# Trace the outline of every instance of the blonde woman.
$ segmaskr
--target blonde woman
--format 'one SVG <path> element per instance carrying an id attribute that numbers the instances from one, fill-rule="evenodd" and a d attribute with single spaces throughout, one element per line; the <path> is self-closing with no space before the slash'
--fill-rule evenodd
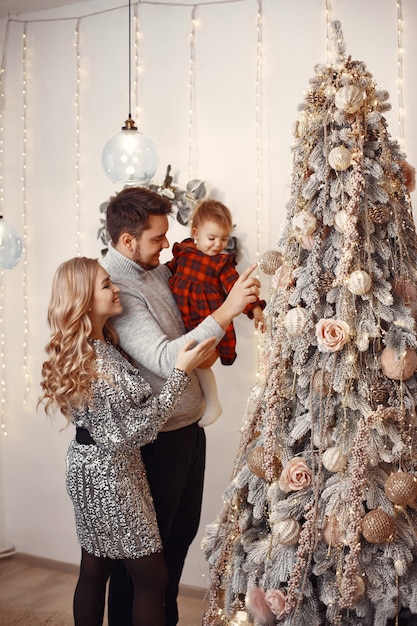
<path id="1" fill-rule="evenodd" d="M 78 257 L 61 264 L 55 275 L 48 314 L 51 336 L 46 348 L 48 357 L 42 368 L 42 398 L 47 414 L 56 406 L 76 429 L 76 436 L 70 443 L 66 459 L 66 486 L 74 507 L 76 530 L 82 553 L 79 577 L 74 596 L 74 617 L 76 626 L 100 626 L 103 620 L 106 583 L 116 559 L 122 559 L 133 580 L 135 593 L 132 611 L 132 621 L 135 626 L 164 626 L 164 595 L 167 576 L 153 503 L 139 447 L 157 438 L 158 432 L 176 406 L 189 382 L 188 374 L 213 352 L 215 339 L 209 339 L 194 347 L 189 343 L 179 351 L 175 367 L 159 394 L 154 396 L 149 385 L 117 348 L 117 335 L 108 319 L 122 312 L 118 287 L 113 285 L 106 270 L 94 259 Z"/>

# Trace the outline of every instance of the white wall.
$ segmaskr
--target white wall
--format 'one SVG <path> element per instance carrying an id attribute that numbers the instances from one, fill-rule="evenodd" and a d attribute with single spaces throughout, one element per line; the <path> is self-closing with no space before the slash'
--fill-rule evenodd
<path id="1" fill-rule="evenodd" d="M 89 0 L 62 8 L 28 14 L 10 22 L 6 49 L 3 163 L 4 217 L 26 236 L 26 254 L 15 269 L 4 273 L 3 329 L 5 346 L 7 401 L 5 416 L 8 435 L 1 443 L 3 470 L 3 543 L 13 543 L 18 551 L 77 564 L 79 552 L 74 530 L 72 508 L 64 487 L 64 457 L 72 431 L 59 432 L 65 420 L 50 421 L 36 406 L 44 347 L 48 336 L 46 317 L 52 275 L 59 263 L 77 253 L 98 257 L 99 205 L 117 190 L 101 170 L 101 151 L 107 139 L 119 130 L 127 115 L 127 4 L 116 0 Z M 290 184 L 292 127 L 315 64 L 327 61 L 325 0 L 263 0 L 262 81 L 257 90 L 257 0 L 226 1 L 201 4 L 197 9 L 198 26 L 195 39 L 192 176 L 205 179 L 208 190 L 231 207 L 243 253 L 240 269 L 274 246 L 283 222 Z M 139 98 L 140 115 L 135 117 L 142 131 L 155 141 L 161 162 L 154 180 L 162 182 L 167 164 L 172 164 L 177 183 L 185 185 L 189 177 L 189 38 L 192 6 L 171 2 L 160 4 L 140 3 L 141 30 Z M 249 389 L 255 381 L 257 369 L 257 342 L 251 322 L 243 317 L 237 321 L 238 359 L 233 367 L 215 366 L 225 414 L 207 430 L 208 454 L 204 504 L 200 531 L 187 559 L 183 583 L 205 587 L 207 568 L 199 546 L 206 524 L 213 521 L 221 507 L 221 497 L 231 473 Z M 392 136 L 398 134 L 397 2 L 393 0 L 332 0 L 332 17 L 342 22 L 348 53 L 364 62 L 380 86 L 390 92 L 393 111 L 388 117 Z M 416 72 L 413 64 L 417 56 L 417 2 L 403 0 L 404 147 L 410 162 L 417 166 Z M 75 169 L 76 120 L 75 115 L 76 68 L 74 29 L 80 16 L 80 128 L 79 186 Z M 22 93 L 22 33 L 27 20 L 26 93 Z M 175 222 L 170 237 L 171 243 L 189 234 Z M 257 157 L 256 124 L 262 122 L 261 154 Z M 25 398 L 25 361 L 31 384 Z M 5 20 L 0 23 L 0 45 L 4 47 Z M 26 166 L 23 170 L 24 130 L 26 135 Z M 257 165 L 261 166 L 261 185 L 257 188 Z M 76 209 L 77 189 L 79 193 L 79 222 Z M 262 109 L 256 113 L 256 93 Z M 263 202 L 257 210 L 257 190 Z M 25 339 L 25 319 L 28 323 L 27 343 Z M 268 295 L 266 279 L 263 297 Z"/>

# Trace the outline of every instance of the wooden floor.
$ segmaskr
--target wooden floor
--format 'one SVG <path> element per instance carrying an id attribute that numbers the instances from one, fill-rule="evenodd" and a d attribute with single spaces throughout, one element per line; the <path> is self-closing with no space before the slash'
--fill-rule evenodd
<path id="1" fill-rule="evenodd" d="M 0 604 L 25 609 L 60 611 L 72 613 L 72 600 L 77 578 L 77 566 L 67 565 L 24 555 L 15 554 L 15 555 L 0 559 Z M 203 602 L 204 591 L 197 588 L 182 587 L 180 593 L 178 601 L 180 618 L 177 626 L 201 626 L 204 600 Z M 0 613 L 0 626 L 7 626 L 2 619 Z M 106 618 L 103 626 L 107 625 Z"/>

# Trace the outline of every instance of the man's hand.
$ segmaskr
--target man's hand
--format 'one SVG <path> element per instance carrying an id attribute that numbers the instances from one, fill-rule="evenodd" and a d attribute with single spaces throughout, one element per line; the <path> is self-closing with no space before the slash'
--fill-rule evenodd
<path id="1" fill-rule="evenodd" d="M 215 321 L 225 330 L 236 316 L 242 312 L 248 304 L 254 303 L 259 295 L 260 289 L 260 282 L 257 278 L 249 276 L 257 268 L 257 262 L 243 271 L 229 293 L 225 301 L 212 315 Z"/>

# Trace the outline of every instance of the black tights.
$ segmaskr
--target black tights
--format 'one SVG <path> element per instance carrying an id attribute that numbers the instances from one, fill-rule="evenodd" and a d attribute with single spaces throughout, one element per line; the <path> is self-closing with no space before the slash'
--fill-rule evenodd
<path id="1" fill-rule="evenodd" d="M 132 611 L 132 622 L 134 626 L 164 626 L 165 620 L 164 593 L 167 582 L 167 572 L 162 553 L 156 553 L 137 559 L 125 559 L 124 563 L 132 578 L 134 587 L 134 597 Z M 82 549 L 82 553 L 79 577 L 75 591 L 73 608 L 74 614 L 75 626 L 102 626 L 104 612 L 106 584 L 114 564 L 114 560 L 107 558 L 93 556 Z"/>

